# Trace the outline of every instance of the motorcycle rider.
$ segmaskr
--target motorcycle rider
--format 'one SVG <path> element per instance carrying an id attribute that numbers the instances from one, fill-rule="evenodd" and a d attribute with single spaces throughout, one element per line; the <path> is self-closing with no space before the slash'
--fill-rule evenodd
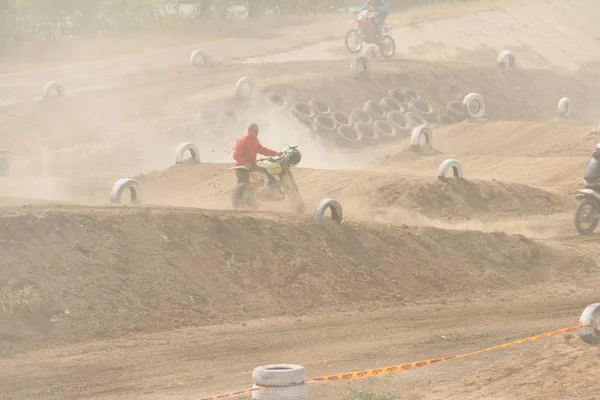
<path id="1" fill-rule="evenodd" d="M 372 31 L 375 38 L 378 37 L 381 30 L 381 26 L 389 14 L 389 9 L 385 5 L 383 0 L 367 0 L 364 6 L 357 10 L 359 13 L 367 9 L 373 10 L 375 12 L 375 16 L 372 21 L 373 24 Z"/>
<path id="2" fill-rule="evenodd" d="M 238 184 L 243 183 L 249 184 L 250 171 L 255 171 L 260 172 L 261 176 L 266 187 L 272 181 L 266 172 L 266 168 L 257 165 L 257 153 L 268 157 L 280 154 L 274 150 L 269 149 L 261 145 L 257 138 L 259 131 L 257 123 L 253 123 L 248 126 L 247 133 L 237 139 L 235 145 L 233 153 L 233 157 L 236 166 L 246 166 L 248 169 L 236 169 L 236 175 Z"/>
<path id="3" fill-rule="evenodd" d="M 595 150 L 589 158 L 584 175 L 584 179 L 587 187 L 600 187 L 600 143 L 598 143 Z"/>

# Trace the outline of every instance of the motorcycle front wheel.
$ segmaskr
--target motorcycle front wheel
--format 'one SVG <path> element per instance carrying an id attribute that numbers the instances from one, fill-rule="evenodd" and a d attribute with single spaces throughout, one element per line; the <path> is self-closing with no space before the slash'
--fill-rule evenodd
<path id="1" fill-rule="evenodd" d="M 598 212 L 595 202 L 587 198 L 582 199 L 575 209 L 574 220 L 575 227 L 579 234 L 584 235 L 588 235 L 594 232 L 597 227 L 599 220 L 592 217 Z"/>
<path id="2" fill-rule="evenodd" d="M 350 53 L 358 53 L 362 48 L 362 36 L 360 32 L 356 29 L 352 29 L 347 32 L 345 39 L 345 45 L 347 49 Z"/>

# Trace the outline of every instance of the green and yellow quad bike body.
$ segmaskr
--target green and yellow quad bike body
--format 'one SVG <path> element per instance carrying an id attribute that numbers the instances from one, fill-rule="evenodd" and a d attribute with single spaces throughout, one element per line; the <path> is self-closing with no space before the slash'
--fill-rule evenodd
<path id="1" fill-rule="evenodd" d="M 239 166 L 228 168 L 232 170 L 244 169 L 250 171 L 249 176 L 249 183 L 241 183 L 237 184 L 232 193 L 232 205 L 234 209 L 245 209 L 258 210 L 262 201 L 281 202 L 287 197 L 290 201 L 294 212 L 299 213 L 304 213 L 305 209 L 305 205 L 291 170 L 293 165 L 290 165 L 286 156 L 290 151 L 294 151 L 299 154 L 298 150 L 293 146 L 275 156 L 257 160 L 258 164 L 267 160 L 269 164 L 265 166 L 266 172 L 268 179 L 268 183 L 263 180 L 260 172 L 252 170 L 245 166 Z"/>

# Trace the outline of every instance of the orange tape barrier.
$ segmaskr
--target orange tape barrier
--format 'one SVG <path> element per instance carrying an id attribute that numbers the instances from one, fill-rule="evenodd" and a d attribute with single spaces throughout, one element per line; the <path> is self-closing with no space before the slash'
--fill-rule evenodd
<path id="1" fill-rule="evenodd" d="M 580 324 L 573 327 L 560 329 L 529 337 L 463 354 L 425 360 L 397 365 L 381 368 L 340 374 L 328 375 L 310 379 L 306 381 L 307 383 L 314 382 L 329 382 L 359 379 L 402 372 L 403 371 L 415 369 L 449 360 L 456 359 L 479 354 L 516 345 L 534 341 L 550 337 L 576 330 L 586 325 Z M 208 397 L 197 400 L 217 400 L 231 398 L 251 393 L 251 392 L 266 389 L 266 387 L 258 387 L 256 388 L 239 391 L 212 397 Z"/>

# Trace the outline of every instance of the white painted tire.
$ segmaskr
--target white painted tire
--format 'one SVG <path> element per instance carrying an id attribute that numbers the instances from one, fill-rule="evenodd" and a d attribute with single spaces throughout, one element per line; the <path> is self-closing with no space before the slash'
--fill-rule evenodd
<path id="1" fill-rule="evenodd" d="M 308 398 L 309 389 L 308 384 L 304 383 L 303 384 L 285 387 L 268 387 L 263 390 L 257 390 L 252 392 L 252 400 L 307 400 Z M 257 388 L 261 386 L 253 384 L 253 388 Z"/>
<path id="2" fill-rule="evenodd" d="M 330 114 L 331 118 L 335 121 L 337 126 L 346 125 L 350 125 L 351 123 L 351 119 L 349 115 L 343 112 L 339 111 L 335 111 Z"/>
<path id="3" fill-rule="evenodd" d="M 437 177 L 441 180 L 445 179 L 447 170 L 452 168 L 454 177 L 458 179 L 463 179 L 463 170 L 461 164 L 455 159 L 445 159 L 440 165 L 437 172 Z"/>
<path id="4" fill-rule="evenodd" d="M 326 115 L 317 115 L 313 120 L 318 131 L 324 133 L 329 133 L 335 131 L 336 127 L 336 123 L 335 122 L 330 116 Z"/>
<path id="5" fill-rule="evenodd" d="M 111 203 L 121 204 L 121 199 L 122 195 L 125 190 L 129 189 L 131 194 L 131 204 L 141 204 L 141 199 L 140 186 L 138 182 L 132 179 L 128 178 L 121 178 L 114 184 L 111 190 L 110 195 L 110 199 Z"/>
<path id="6" fill-rule="evenodd" d="M 317 98 L 313 98 L 308 103 L 315 115 L 329 115 L 331 112 L 331 107 L 324 101 Z"/>
<path id="7" fill-rule="evenodd" d="M 411 126 L 414 127 L 423 125 L 424 126 L 429 126 L 430 123 L 419 113 L 413 112 L 407 112 L 405 115 L 411 123 Z"/>
<path id="8" fill-rule="evenodd" d="M 324 198 L 317 204 L 313 210 L 313 219 L 317 225 L 324 225 L 324 215 L 328 208 L 331 212 L 331 219 L 341 224 L 343 220 L 343 212 L 341 204 L 337 200 L 330 198 Z"/>
<path id="9" fill-rule="evenodd" d="M 65 91 L 64 92 L 64 87 L 59 83 L 55 81 L 51 81 L 46 84 L 43 89 L 43 98 L 46 99 L 52 97 L 60 97 L 64 95 Z"/>
<path id="10" fill-rule="evenodd" d="M 197 67 L 200 65 L 209 65 L 211 62 L 209 56 L 201 49 L 197 49 L 199 50 L 196 50 L 191 53 L 189 62 L 192 67 Z M 200 57 L 202 60 L 202 64 L 198 64 L 198 60 Z"/>
<path id="11" fill-rule="evenodd" d="M 471 93 L 466 95 L 462 102 L 466 105 L 466 110 L 470 117 L 477 119 L 481 118 L 485 115 L 486 109 L 485 102 L 483 96 L 477 93 Z"/>
<path id="12" fill-rule="evenodd" d="M 363 56 L 357 58 L 352 60 L 350 66 L 350 72 L 353 77 L 358 80 L 368 80 L 371 75 L 371 67 L 370 60 Z"/>
<path id="13" fill-rule="evenodd" d="M 364 104 L 363 109 L 368 112 L 374 122 L 376 120 L 384 119 L 386 115 L 386 110 L 382 107 L 376 102 L 372 100 L 369 100 Z"/>
<path id="14" fill-rule="evenodd" d="M 392 89 L 388 91 L 388 95 L 396 100 L 396 102 L 402 106 L 403 106 L 407 105 L 410 100 L 405 93 L 403 89 Z"/>
<path id="15" fill-rule="evenodd" d="M 571 102 L 570 98 L 566 97 L 562 97 L 564 98 L 561 98 L 558 104 L 558 113 L 559 115 L 564 117 L 568 116 L 571 112 Z"/>
<path id="16" fill-rule="evenodd" d="M 421 125 L 414 128 L 412 132 L 410 140 L 410 144 L 412 149 L 417 152 L 421 151 L 421 147 L 420 142 L 421 136 L 424 136 L 426 141 L 425 146 L 428 147 L 433 147 L 433 134 L 432 130 L 428 127 L 424 125 Z"/>
<path id="17" fill-rule="evenodd" d="M 283 387 L 303 384 L 305 382 L 306 378 L 305 370 L 303 366 L 292 364 L 276 364 L 272 365 L 267 365 L 254 368 L 252 375 L 253 383 L 259 386 L 276 387 Z"/>
<path id="18" fill-rule="evenodd" d="M 596 303 L 589 305 L 585 308 L 580 317 L 579 322 L 580 327 L 579 330 L 580 339 L 584 342 L 590 345 L 596 345 L 600 344 L 600 332 L 597 327 L 597 322 L 600 315 L 600 303 Z"/>
<path id="19" fill-rule="evenodd" d="M 433 112 L 433 108 L 429 102 L 423 99 L 419 98 L 415 98 L 411 100 L 410 100 L 408 104 L 408 108 L 409 110 L 420 114 L 424 116 L 428 116 L 432 114 Z"/>
<path id="20" fill-rule="evenodd" d="M 239 79 L 236 83 L 235 88 L 236 98 L 240 100 L 248 100 L 252 95 L 254 91 L 255 86 L 255 82 L 253 78 L 246 76 Z"/>
<path id="21" fill-rule="evenodd" d="M 295 116 L 300 117 L 309 118 L 313 118 L 314 116 L 314 112 L 310 105 L 302 102 L 296 102 L 291 105 L 290 109 L 290 113 Z"/>
<path id="22" fill-rule="evenodd" d="M 351 123 L 357 123 L 361 122 L 366 123 L 371 123 L 373 120 L 371 116 L 366 110 L 362 109 L 355 109 L 351 114 Z"/>
<path id="23" fill-rule="evenodd" d="M 516 64 L 516 58 L 513 52 L 511 51 L 506 50 L 501 52 L 500 52 L 497 57 L 497 64 L 502 67 L 506 69 L 513 68 L 515 68 Z"/>
<path id="24" fill-rule="evenodd" d="M 8 176 L 10 172 L 11 160 L 10 152 L 9 149 L 3 148 L 5 149 L 0 149 L 0 176 Z"/>
<path id="25" fill-rule="evenodd" d="M 233 108 L 229 108 L 224 110 L 220 111 L 217 117 L 218 125 L 223 127 L 234 124 L 238 124 L 242 122 L 243 118 L 237 110 Z"/>
<path id="26" fill-rule="evenodd" d="M 361 135 L 354 126 L 348 125 L 339 125 L 336 131 L 336 143 L 341 147 L 350 147 L 354 148 L 362 146 L 363 139 Z"/>
<path id="27" fill-rule="evenodd" d="M 411 132 L 412 124 L 411 120 L 403 114 L 399 112 L 393 111 L 386 114 L 386 120 L 392 124 L 396 129 L 398 137 L 409 137 Z"/>
<path id="28" fill-rule="evenodd" d="M 403 106 L 393 97 L 383 97 L 380 102 L 380 106 L 387 112 L 397 111 L 398 112 L 404 112 L 405 110 Z"/>
<path id="29" fill-rule="evenodd" d="M 194 144 L 190 142 L 185 142 L 178 145 L 175 151 L 175 156 L 176 164 L 183 164 L 190 163 L 186 157 L 186 152 L 189 152 L 193 163 L 200 163 L 200 158 L 199 151 L 198 147 Z"/>
<path id="30" fill-rule="evenodd" d="M 398 138 L 398 134 L 397 130 L 394 125 L 386 120 L 378 120 L 373 123 L 373 126 L 377 132 L 379 137 L 382 142 L 387 142 L 395 140 Z"/>
<path id="31" fill-rule="evenodd" d="M 403 88 L 405 89 L 401 89 L 407 101 L 407 103 L 414 99 L 420 99 L 421 97 L 415 90 L 408 88 Z"/>
<path id="32" fill-rule="evenodd" d="M 366 145 L 377 145 L 380 141 L 380 137 L 378 132 L 375 128 L 373 124 L 368 124 L 359 122 L 354 125 L 354 127 L 359 135 L 363 138 L 363 143 Z"/>

